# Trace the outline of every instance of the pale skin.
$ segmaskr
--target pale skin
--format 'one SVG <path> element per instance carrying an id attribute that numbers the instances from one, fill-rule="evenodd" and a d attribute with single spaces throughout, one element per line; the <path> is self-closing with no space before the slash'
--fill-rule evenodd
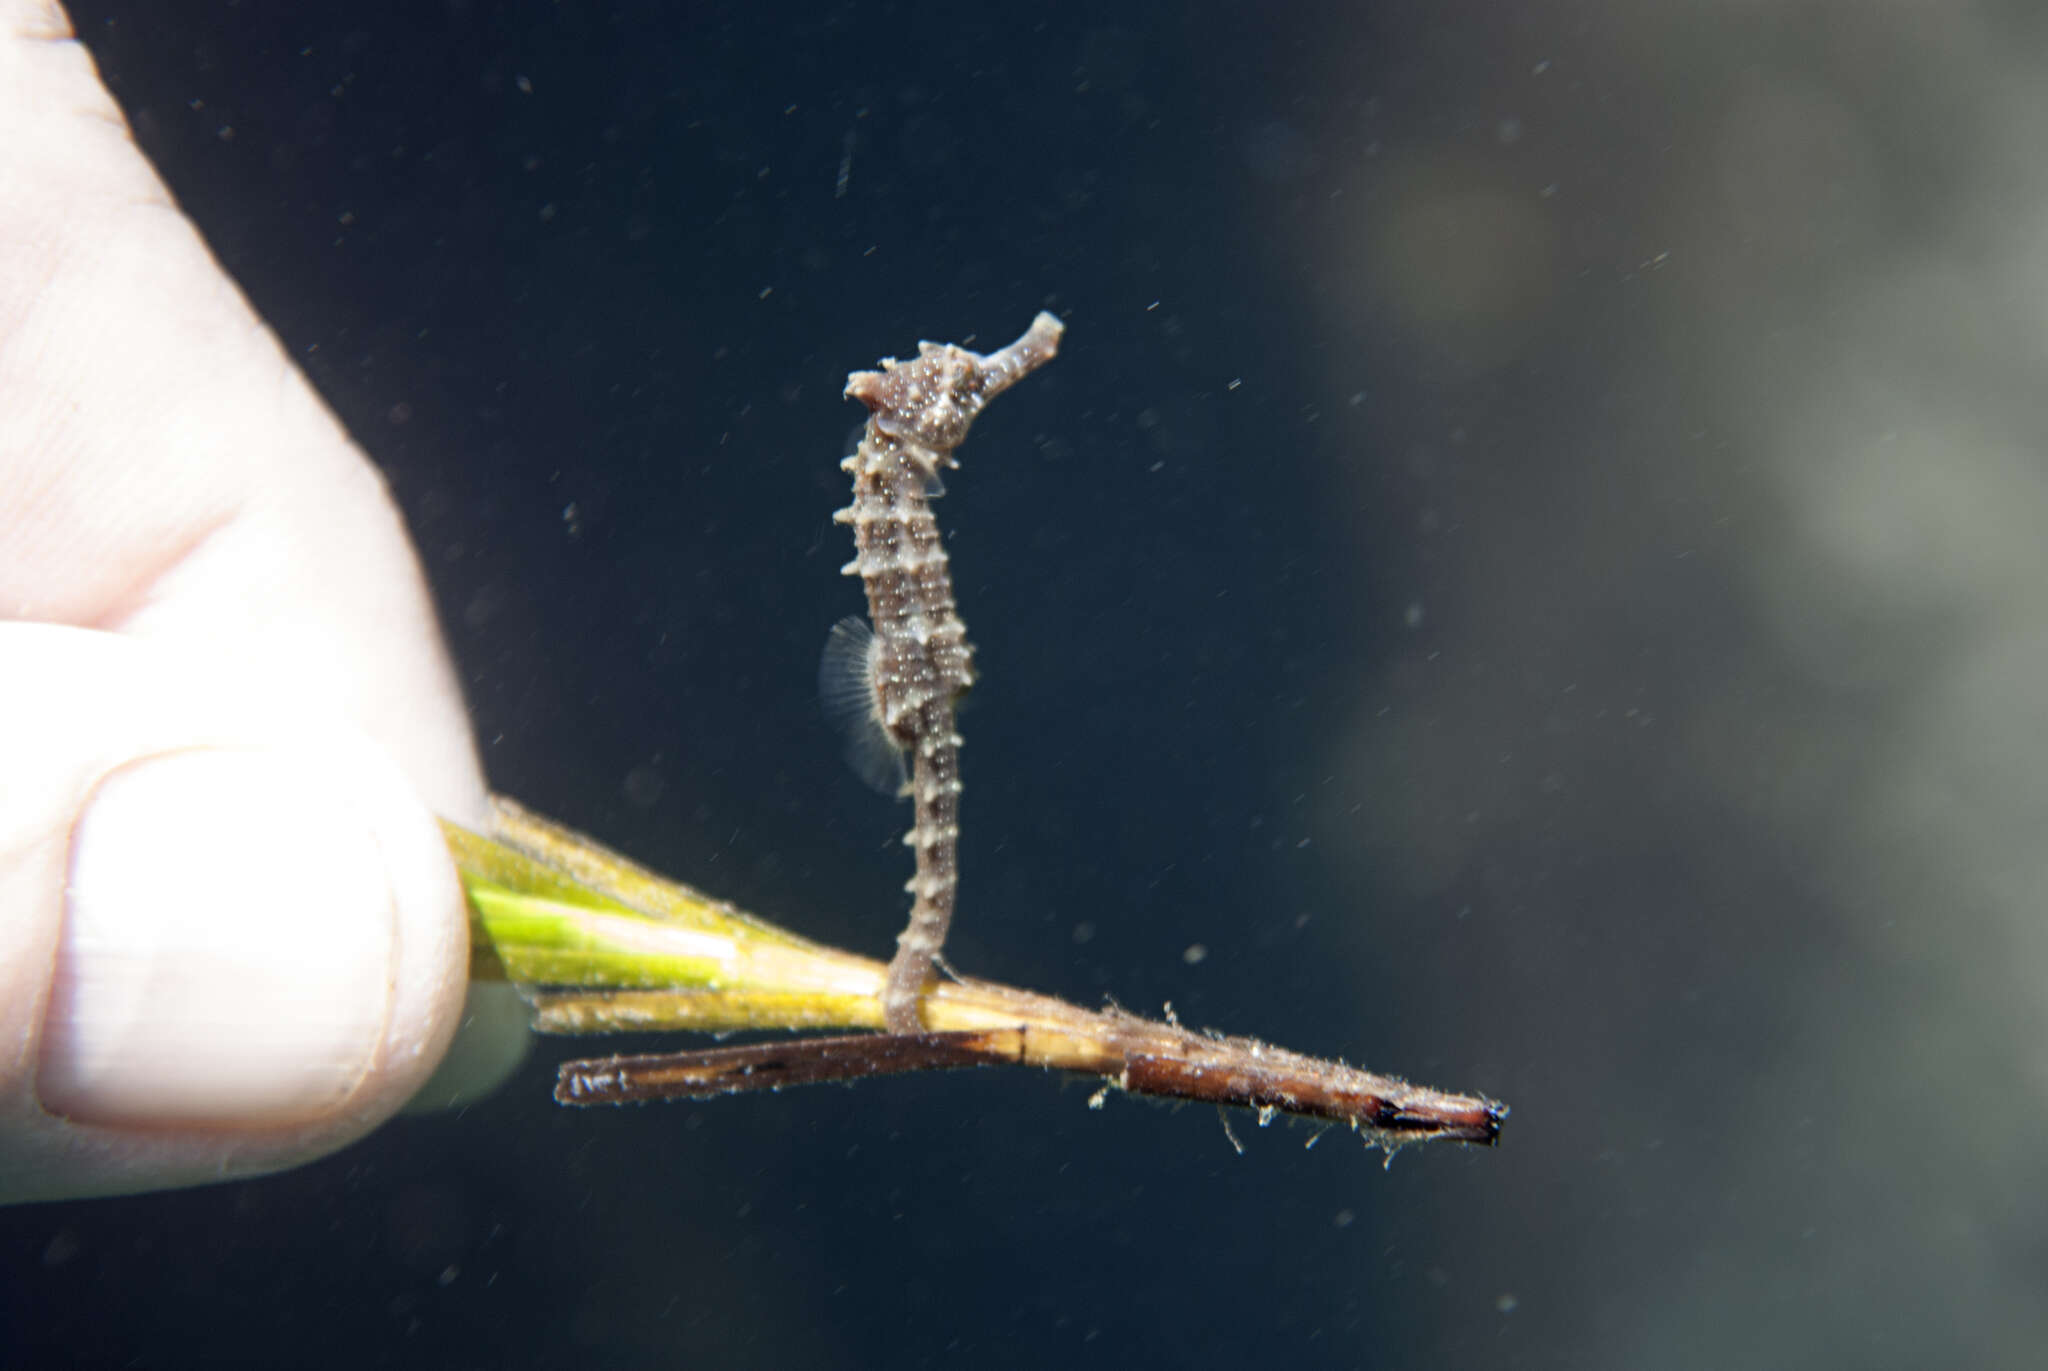
<path id="1" fill-rule="evenodd" d="M 407 537 L 383 484 L 171 202 L 54 3 L 0 0 L 0 756 L 8 759 L 0 797 L 0 1201 L 128 1192 L 259 1173 L 310 1161 L 363 1135 L 421 1091 L 465 1019 L 468 918 L 434 815 L 481 824 L 486 798 L 461 698 Z M 487 1088 L 517 1063 L 525 1037 L 519 1018 L 473 1002 L 462 1067 L 434 1082 L 433 1103 Z"/>

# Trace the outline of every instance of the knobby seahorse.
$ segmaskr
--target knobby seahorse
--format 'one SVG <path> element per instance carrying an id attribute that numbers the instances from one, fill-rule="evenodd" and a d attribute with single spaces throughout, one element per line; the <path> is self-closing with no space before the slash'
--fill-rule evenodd
<path id="1" fill-rule="evenodd" d="M 862 438 L 841 466 L 853 474 L 853 503 L 833 516 L 854 529 L 857 555 L 843 570 L 863 579 L 873 629 L 849 618 L 833 628 L 820 671 L 827 707 L 852 729 L 851 759 L 868 780 L 914 801 L 914 820 L 905 841 L 916 853 L 912 911 L 889 968 L 882 999 L 886 1029 L 895 1034 L 921 1030 L 919 1005 L 955 908 L 960 775 L 954 704 L 973 682 L 972 652 L 955 605 L 947 558 L 929 500 L 942 492 L 941 471 L 959 466 L 955 452 L 986 402 L 1055 356 L 1064 327 L 1052 314 L 1041 312 L 1020 339 L 986 357 L 954 345 L 920 343 L 918 357 L 850 375 L 845 393 L 871 411 Z"/>

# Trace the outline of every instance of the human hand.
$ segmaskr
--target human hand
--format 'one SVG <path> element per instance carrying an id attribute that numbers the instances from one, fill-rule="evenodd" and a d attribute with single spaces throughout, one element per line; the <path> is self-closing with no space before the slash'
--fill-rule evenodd
<path id="1" fill-rule="evenodd" d="M 102 1195 L 278 1170 L 336 1149 L 388 1118 L 441 1062 L 463 1012 L 467 964 L 466 907 L 433 813 L 480 826 L 485 789 L 419 570 L 382 483 L 210 256 L 143 158 L 54 2 L 0 0 L 0 1200 Z M 524 1053 L 524 1026 L 497 1006 L 472 1004 L 483 1021 L 461 1081 L 436 1082 L 437 1098 L 497 1081 Z"/>

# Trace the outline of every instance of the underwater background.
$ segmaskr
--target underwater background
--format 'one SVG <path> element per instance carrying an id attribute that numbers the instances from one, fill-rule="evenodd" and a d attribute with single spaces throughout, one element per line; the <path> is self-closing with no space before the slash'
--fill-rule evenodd
<path id="1" fill-rule="evenodd" d="M 994 347 L 1049 307 L 1070 327 L 1060 359 L 978 423 L 940 512 L 981 677 L 964 717 L 963 892 L 948 956 L 964 972 L 1248 1034 L 1511 1104 L 1501 1148 L 1367 1153 L 1346 1135 L 1239 1120 L 1240 1157 L 1208 1111 L 1146 1105 L 1030 1073 L 977 1072 L 612 1112 L 557 1109 L 552 1064 L 593 1044 L 547 1040 L 501 1093 L 458 1113 L 410 1115 L 316 1166 L 207 1190 L 0 1210 L 0 1366 L 934 1366 L 2030 1367 L 2048 1333 L 2048 414 L 2048 12 L 2031 3 L 1434 3 L 1243 5 L 92 3 L 69 8 L 144 147 L 223 262 L 390 481 L 428 569 L 494 786 L 656 867 L 815 937 L 884 955 L 905 913 L 904 813 L 847 771 L 814 694 L 826 628 L 861 607 L 845 529 L 846 373 L 930 338 Z"/>

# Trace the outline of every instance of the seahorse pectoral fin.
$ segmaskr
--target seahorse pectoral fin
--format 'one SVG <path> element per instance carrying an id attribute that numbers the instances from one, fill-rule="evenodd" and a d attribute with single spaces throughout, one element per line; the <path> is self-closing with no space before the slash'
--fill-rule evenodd
<path id="1" fill-rule="evenodd" d="M 868 786 L 896 798 L 908 794 L 909 777 L 904 752 L 883 725 L 877 676 L 879 642 L 864 619 L 849 616 L 836 623 L 828 634 L 819 669 L 819 692 L 825 715 L 842 734 L 847 762 Z"/>

